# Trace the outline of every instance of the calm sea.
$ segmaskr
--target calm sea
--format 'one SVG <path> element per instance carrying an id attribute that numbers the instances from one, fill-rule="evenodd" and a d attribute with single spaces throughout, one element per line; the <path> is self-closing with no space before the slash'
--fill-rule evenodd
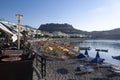
<path id="1" fill-rule="evenodd" d="M 99 52 L 100 56 L 100 57 L 105 59 L 105 63 L 106 62 L 116 65 L 120 65 L 120 61 L 118 60 L 113 59 L 112 56 L 116 56 L 120 55 L 120 40 L 84 40 L 83 42 L 79 42 L 78 44 L 77 42 L 71 43 L 77 46 L 84 47 L 91 47 L 91 50 L 88 51 L 89 55 L 89 56 L 94 57 L 95 57 L 96 53 L 95 49 L 108 49 L 108 52 Z M 82 50 L 81 49 L 81 53 L 84 53 L 86 51 Z"/>

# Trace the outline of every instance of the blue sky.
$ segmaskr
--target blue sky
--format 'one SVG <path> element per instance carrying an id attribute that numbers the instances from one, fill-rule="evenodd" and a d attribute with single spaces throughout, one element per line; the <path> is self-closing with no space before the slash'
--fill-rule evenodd
<path id="1" fill-rule="evenodd" d="M 73 25 L 74 28 L 87 31 L 93 31 L 98 30 L 96 31 L 104 30 L 108 30 L 120 27 L 120 0 L 0 0 L 0 17 L 12 22 L 17 23 L 17 19 L 15 15 L 15 14 L 19 14 L 18 13 L 23 15 L 21 22 L 24 25 L 29 25 L 34 27 L 37 28 L 42 24 L 51 23 L 67 23 Z"/>

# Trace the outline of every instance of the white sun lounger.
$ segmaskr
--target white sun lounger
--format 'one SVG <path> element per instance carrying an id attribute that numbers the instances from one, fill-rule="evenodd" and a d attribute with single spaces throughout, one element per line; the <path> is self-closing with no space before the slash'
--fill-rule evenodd
<path id="1" fill-rule="evenodd" d="M 111 69 L 108 70 L 114 74 L 120 75 L 120 67 L 114 66 L 113 65 Z"/>
<path id="2" fill-rule="evenodd" d="M 117 74 L 120 75 L 120 70 L 116 70 L 113 69 L 109 71 L 113 73 L 113 74 Z"/>
<path id="3" fill-rule="evenodd" d="M 92 67 L 88 66 L 84 66 L 84 71 L 89 73 L 94 71 L 94 69 Z"/>
<path id="4" fill-rule="evenodd" d="M 78 66 L 75 70 L 76 71 L 80 71 L 90 73 L 94 71 L 94 70 L 91 66 L 87 66 L 82 65 Z"/>
<path id="5" fill-rule="evenodd" d="M 120 71 L 120 67 L 116 66 L 112 66 L 112 69 L 119 71 Z"/>
<path id="6" fill-rule="evenodd" d="M 104 68 L 111 68 L 113 66 L 110 64 L 105 63 L 100 65 L 99 66 L 99 67 Z"/>

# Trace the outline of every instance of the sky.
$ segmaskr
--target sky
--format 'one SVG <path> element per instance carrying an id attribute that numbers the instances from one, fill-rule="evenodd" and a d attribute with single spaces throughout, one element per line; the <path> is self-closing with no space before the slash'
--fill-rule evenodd
<path id="1" fill-rule="evenodd" d="M 38 27 L 42 24 L 51 23 L 58 23 L 62 24 L 67 23 L 71 25 L 75 28 L 80 30 L 89 31 L 94 31 L 109 30 L 120 27 L 120 0 L 0 0 L 0 18 L 3 19 L 4 19 L 17 24 L 17 17 L 14 15 L 19 14 L 23 15 L 21 22 L 22 25 L 29 25 L 35 28 L 40 28 Z"/>

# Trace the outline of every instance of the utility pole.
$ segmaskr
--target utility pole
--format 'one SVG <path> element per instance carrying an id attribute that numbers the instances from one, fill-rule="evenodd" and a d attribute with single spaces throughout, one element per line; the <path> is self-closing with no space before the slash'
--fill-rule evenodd
<path id="1" fill-rule="evenodd" d="M 23 15 L 17 14 L 16 14 L 18 21 L 18 46 L 17 44 L 18 48 L 19 50 L 20 48 L 20 21 Z"/>

